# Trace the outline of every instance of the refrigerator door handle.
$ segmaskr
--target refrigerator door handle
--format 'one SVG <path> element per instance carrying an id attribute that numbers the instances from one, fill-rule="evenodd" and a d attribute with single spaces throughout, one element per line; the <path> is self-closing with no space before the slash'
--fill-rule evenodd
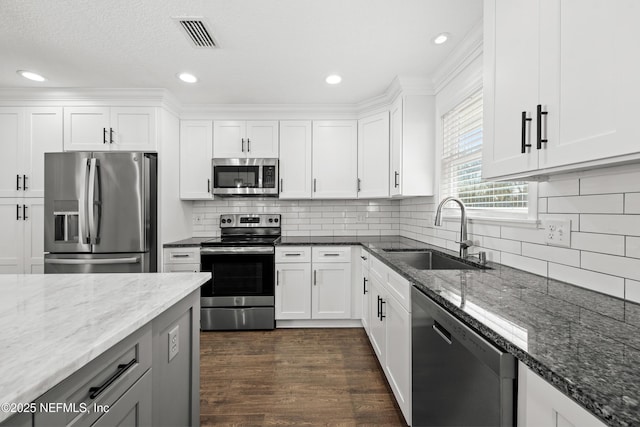
<path id="1" fill-rule="evenodd" d="M 140 262 L 140 257 L 130 257 L 128 258 L 114 258 L 92 259 L 77 259 L 45 258 L 45 263 L 49 264 L 72 265 L 83 265 L 87 264 L 94 265 L 126 264 L 136 264 Z"/>
<path id="2" fill-rule="evenodd" d="M 80 194 L 80 203 L 79 203 L 81 212 L 80 213 L 81 222 L 80 223 L 82 234 L 83 244 L 91 244 L 90 227 L 88 208 L 88 190 L 89 182 L 90 158 L 82 158 L 82 164 L 85 165 L 84 170 L 84 175 L 82 178 L 83 188 Z"/>
<path id="3" fill-rule="evenodd" d="M 97 245 L 98 241 L 95 213 L 95 206 L 96 202 L 95 197 L 95 189 L 97 166 L 97 159 L 91 158 L 89 161 L 89 171 L 88 194 L 87 204 L 88 208 L 89 236 L 89 243 Z"/>

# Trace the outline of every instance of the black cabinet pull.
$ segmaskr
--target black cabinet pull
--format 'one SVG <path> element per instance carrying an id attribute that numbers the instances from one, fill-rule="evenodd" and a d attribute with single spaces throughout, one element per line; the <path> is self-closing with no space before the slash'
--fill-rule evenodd
<path id="1" fill-rule="evenodd" d="M 538 103 L 537 108 L 537 148 L 538 150 L 542 148 L 542 143 L 547 143 L 548 141 L 546 138 L 542 140 L 542 116 L 545 116 L 549 113 L 545 111 L 542 111 L 542 105 Z M 545 135 L 546 137 L 546 133 L 545 131 Z"/>
<path id="2" fill-rule="evenodd" d="M 380 305 L 381 299 L 379 295 L 377 297 L 377 319 L 378 317 L 381 321 L 380 315 L 381 317 L 381 303 Z"/>
<path id="3" fill-rule="evenodd" d="M 527 144 L 526 141 L 526 135 L 527 137 L 526 128 L 526 124 L 527 122 L 532 120 L 531 118 L 527 118 L 526 115 L 526 111 L 523 111 L 522 114 L 521 128 L 522 132 L 521 139 L 521 153 L 525 153 L 526 151 L 526 147 L 531 147 L 531 144 Z"/>
<path id="4" fill-rule="evenodd" d="M 276 286 L 279 286 L 279 270 L 276 270 Z"/>
<path id="5" fill-rule="evenodd" d="M 244 138 L 242 138 L 241 141 L 241 149 L 243 153 L 244 151 Z"/>
<path id="6" fill-rule="evenodd" d="M 17 207 L 16 211 L 16 220 L 21 220 L 22 218 L 20 216 L 20 206 L 19 204 L 15 206 Z"/>
<path id="7" fill-rule="evenodd" d="M 19 175 L 17 175 L 16 185 L 16 189 L 19 190 L 23 189 L 21 187 L 20 181 L 21 179 L 21 176 Z"/>
<path id="8" fill-rule="evenodd" d="M 384 312 L 382 304 L 386 304 L 386 300 L 385 302 L 382 298 L 381 300 L 380 309 L 380 318 L 381 322 L 385 317 L 386 319 L 386 315 L 384 315 Z"/>
<path id="9" fill-rule="evenodd" d="M 91 387 L 89 390 L 90 395 L 89 396 L 92 400 L 98 397 L 102 393 L 114 382 L 121 376 L 138 361 L 134 357 L 129 363 L 125 364 L 119 364 L 115 373 L 101 385 L 96 387 Z"/>
<path id="10" fill-rule="evenodd" d="M 363 294 L 367 294 L 366 284 L 368 280 L 366 277 L 363 277 Z"/>
<path id="11" fill-rule="evenodd" d="M 251 139 L 247 138 L 247 152 L 250 152 L 250 140 Z"/>
<path id="12" fill-rule="evenodd" d="M 107 140 L 107 132 L 106 128 L 103 128 L 103 144 L 106 144 Z"/>
<path id="13" fill-rule="evenodd" d="M 23 220 L 28 220 L 27 211 L 27 206 L 25 205 L 23 205 Z"/>
<path id="14" fill-rule="evenodd" d="M 27 181 L 28 177 L 25 175 L 23 175 L 23 189 L 24 191 L 28 190 Z"/>
<path id="15" fill-rule="evenodd" d="M 313 183 L 313 191 L 315 194 L 316 190 L 316 178 L 314 178 Z"/>
<path id="16" fill-rule="evenodd" d="M 207 192 L 210 193 L 211 191 L 211 181 L 209 177 L 207 180 Z"/>
<path id="17" fill-rule="evenodd" d="M 280 182 L 280 192 L 283 192 L 283 180 L 281 177 Z"/>
<path id="18" fill-rule="evenodd" d="M 360 192 L 361 190 L 361 179 L 359 178 L 357 178 L 357 192 Z"/>
<path id="19" fill-rule="evenodd" d="M 113 144 L 114 142 L 113 135 L 114 131 L 113 133 L 113 128 L 110 128 L 110 140 L 110 144 Z"/>
<path id="20" fill-rule="evenodd" d="M 399 187 L 399 174 L 396 170 L 394 173 L 394 186 L 395 188 Z"/>

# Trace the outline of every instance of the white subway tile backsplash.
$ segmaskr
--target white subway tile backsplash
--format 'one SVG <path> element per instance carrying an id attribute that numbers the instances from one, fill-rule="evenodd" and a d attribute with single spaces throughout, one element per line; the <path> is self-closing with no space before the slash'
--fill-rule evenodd
<path id="1" fill-rule="evenodd" d="M 571 236 L 571 247 L 574 249 L 624 256 L 625 252 L 625 240 L 624 236 L 605 234 L 574 232 Z"/>
<path id="2" fill-rule="evenodd" d="M 481 235 L 493 237 L 500 237 L 501 230 L 500 226 L 496 225 L 489 224 L 476 222 L 472 220 L 469 225 L 469 232 L 477 235 Z"/>
<path id="3" fill-rule="evenodd" d="M 581 259 L 581 267 L 584 269 L 601 272 L 615 276 L 627 278 L 636 280 L 640 280 L 640 259 L 616 256 L 589 252 L 582 252 Z"/>
<path id="4" fill-rule="evenodd" d="M 635 302 L 640 304 L 640 282 L 631 280 L 626 278 L 625 283 L 625 299 Z"/>
<path id="5" fill-rule="evenodd" d="M 580 221 L 580 214 L 539 214 L 539 221 L 543 222 L 548 219 L 557 220 L 571 220 L 571 231 L 579 231 Z"/>
<path id="6" fill-rule="evenodd" d="M 527 243 L 522 243 L 522 255 L 525 256 L 567 265 L 578 267 L 580 266 L 580 251 L 564 248 L 542 245 Z"/>
<path id="7" fill-rule="evenodd" d="M 538 199 L 538 212 L 541 213 L 547 213 L 548 207 L 548 198 L 544 197 L 542 197 Z"/>
<path id="8" fill-rule="evenodd" d="M 625 249 L 625 254 L 627 257 L 640 258 L 640 237 L 634 237 L 628 236 L 624 239 L 626 240 Z"/>
<path id="9" fill-rule="evenodd" d="M 603 175 L 584 178 L 580 179 L 580 194 L 604 194 L 617 193 L 640 192 L 640 171 L 634 171 L 615 174 Z"/>
<path id="10" fill-rule="evenodd" d="M 606 195 L 579 196 L 563 197 L 552 197 L 548 198 L 548 204 L 547 213 L 623 213 L 623 194 L 608 194 Z"/>
<path id="11" fill-rule="evenodd" d="M 640 193 L 626 193 L 624 201 L 624 214 L 640 214 Z"/>
<path id="12" fill-rule="evenodd" d="M 579 191 L 579 181 L 576 179 L 570 179 L 568 180 L 561 180 L 555 181 L 541 182 L 538 187 L 538 193 L 539 197 L 568 196 L 576 195 L 580 194 Z"/>
<path id="13" fill-rule="evenodd" d="M 522 244 L 520 241 L 501 239 L 487 236 L 483 236 L 482 241 L 482 245 L 487 248 L 495 250 L 504 252 L 508 252 L 516 254 L 521 254 L 521 248 Z"/>
<path id="14" fill-rule="evenodd" d="M 501 226 L 501 232 L 500 237 L 504 239 L 515 240 L 532 243 L 545 244 L 545 239 L 544 230 L 536 228 L 513 227 Z"/>
<path id="15" fill-rule="evenodd" d="M 621 298 L 624 298 L 624 279 L 604 274 L 550 262 L 549 265 L 549 277 L 555 279 L 573 284 L 596 291 Z"/>
<path id="16" fill-rule="evenodd" d="M 501 252 L 501 263 L 508 266 L 543 276 L 547 276 L 547 262 L 545 261 L 513 254 L 505 252 Z"/>
<path id="17" fill-rule="evenodd" d="M 584 214 L 580 216 L 580 231 L 598 233 L 625 235 L 631 235 L 640 236 L 640 215 L 608 215 Z"/>

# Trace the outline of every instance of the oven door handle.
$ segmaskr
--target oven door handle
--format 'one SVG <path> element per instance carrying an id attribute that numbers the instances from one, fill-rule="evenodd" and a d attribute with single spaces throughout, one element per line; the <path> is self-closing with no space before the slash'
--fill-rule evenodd
<path id="1" fill-rule="evenodd" d="M 261 247 L 209 247 L 201 248 L 200 253 L 202 255 L 215 255 L 238 254 L 244 254 L 248 255 L 253 254 L 271 254 L 275 253 L 275 249 L 273 246 Z"/>

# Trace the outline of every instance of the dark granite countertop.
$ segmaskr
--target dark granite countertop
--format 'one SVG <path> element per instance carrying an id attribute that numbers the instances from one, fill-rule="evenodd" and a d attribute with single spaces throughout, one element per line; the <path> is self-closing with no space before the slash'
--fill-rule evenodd
<path id="1" fill-rule="evenodd" d="M 578 287 L 562 282 L 489 262 L 490 270 L 417 270 L 404 263 L 393 253 L 383 249 L 429 249 L 453 256 L 457 253 L 410 239 L 396 236 L 367 237 L 351 236 L 329 237 L 291 237 L 283 236 L 276 245 L 361 245 L 391 268 L 405 277 L 416 287 L 491 342 L 511 353 L 536 373 L 611 426 L 640 426 L 640 305 Z"/>
<path id="2" fill-rule="evenodd" d="M 163 248 L 168 248 L 189 247 L 199 247 L 204 242 L 212 239 L 212 237 L 194 237 L 172 242 L 163 244 Z"/>

